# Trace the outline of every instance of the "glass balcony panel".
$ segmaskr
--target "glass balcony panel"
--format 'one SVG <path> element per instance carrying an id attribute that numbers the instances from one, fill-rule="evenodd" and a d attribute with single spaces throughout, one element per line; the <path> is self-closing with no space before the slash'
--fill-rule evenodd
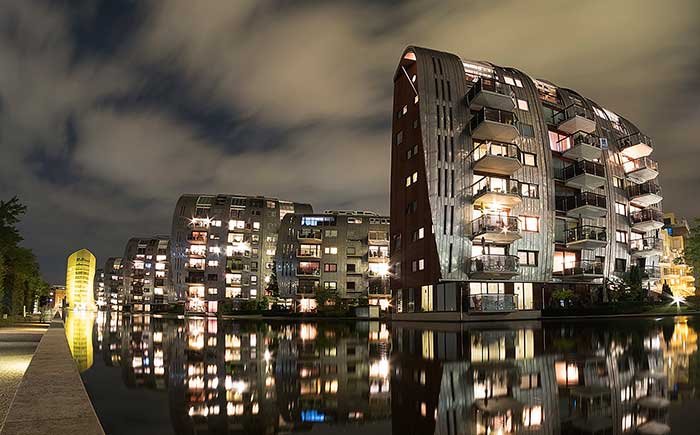
<path id="1" fill-rule="evenodd" d="M 658 163 L 648 157 L 643 157 L 636 159 L 630 160 L 623 163 L 623 167 L 628 179 L 638 184 L 641 184 L 655 179 L 658 175 Z"/>
<path id="2" fill-rule="evenodd" d="M 587 225 L 577 226 L 579 227 L 570 228 L 565 231 L 565 238 L 567 247 L 582 249 L 595 249 L 607 245 L 607 233 L 605 227 Z"/>
<path id="3" fill-rule="evenodd" d="M 472 199 L 475 205 L 487 205 L 495 203 L 507 206 L 513 206 L 519 204 L 522 200 L 520 188 L 520 183 L 518 180 L 496 177 L 484 176 L 470 187 L 472 194 Z"/>
<path id="4" fill-rule="evenodd" d="M 493 141 L 481 142 L 475 141 L 472 156 L 472 166 L 475 171 L 487 172 L 502 175 L 511 175 L 516 171 L 522 167 L 521 158 L 521 152 L 519 148 L 516 144 Z"/>
<path id="5" fill-rule="evenodd" d="M 477 139 L 492 140 L 503 142 L 513 142 L 519 135 L 519 131 L 517 127 L 517 118 L 513 112 L 487 107 L 483 107 L 482 109 L 473 113 L 470 122 L 470 128 L 472 137 Z"/>
<path id="6" fill-rule="evenodd" d="M 663 199 L 660 186 L 654 181 L 649 181 L 641 184 L 635 184 L 628 186 L 627 190 L 630 201 L 643 207 L 648 207 L 658 203 Z"/>
<path id="7" fill-rule="evenodd" d="M 487 242 L 494 243 L 510 243 L 521 238 L 519 224 L 519 220 L 517 216 L 509 216 L 493 214 L 485 214 L 476 219 L 471 222 L 471 239 L 483 239 Z"/>
<path id="8" fill-rule="evenodd" d="M 553 115 L 553 119 L 558 129 L 568 134 L 572 134 L 581 131 L 588 134 L 595 132 L 596 126 L 595 117 L 592 111 L 582 105 L 576 104 L 571 104 Z"/>
<path id="9" fill-rule="evenodd" d="M 603 265 L 601 262 L 592 260 L 578 260 L 580 261 L 566 262 L 561 270 L 552 272 L 556 276 L 575 278 L 586 279 L 588 278 L 593 279 L 603 276 Z"/>
<path id="10" fill-rule="evenodd" d="M 639 257 L 645 257 L 659 255 L 663 252 L 663 243 L 661 239 L 657 237 L 643 237 L 643 238 L 631 240 L 630 243 L 630 252 L 632 256 Z"/>
<path id="11" fill-rule="evenodd" d="M 564 157 L 576 160 L 596 160 L 600 159 L 602 152 L 600 142 L 600 138 L 597 136 L 579 131 L 578 131 L 573 134 L 560 140 L 557 144 L 558 145 L 557 149 L 563 153 Z"/>
<path id="12" fill-rule="evenodd" d="M 596 189 L 603 186 L 605 183 L 605 166 L 596 162 L 581 160 L 563 168 L 563 178 L 567 186 L 582 189 Z"/>
<path id="13" fill-rule="evenodd" d="M 663 213 L 659 210 L 652 208 L 647 208 L 642 210 L 637 211 L 630 214 L 630 221 L 633 229 L 637 231 L 646 232 L 662 228 L 664 226 L 663 217 Z"/>
<path id="14" fill-rule="evenodd" d="M 495 279 L 506 279 L 519 274 L 519 260 L 517 256 L 505 255 L 486 254 L 471 258 L 469 262 L 469 276 L 474 278 Z"/>
<path id="15" fill-rule="evenodd" d="M 467 94 L 467 100 L 471 108 L 488 107 L 499 109 L 512 111 L 515 107 L 514 94 L 509 86 L 492 79 L 483 78 L 479 78 L 470 89 Z"/>
<path id="16" fill-rule="evenodd" d="M 556 210 L 563 211 L 570 217 L 584 217 L 593 218 L 605 216 L 607 212 L 607 206 L 606 197 L 592 192 L 582 192 L 576 195 L 563 197 L 562 196 L 555 198 Z"/>

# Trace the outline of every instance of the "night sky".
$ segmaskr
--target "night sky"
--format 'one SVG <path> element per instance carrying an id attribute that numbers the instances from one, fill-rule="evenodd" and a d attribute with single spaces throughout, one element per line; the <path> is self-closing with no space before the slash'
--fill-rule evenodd
<path id="1" fill-rule="evenodd" d="M 63 284 L 67 254 L 84 246 L 94 252 L 102 265 L 107 256 L 120 256 L 129 236 L 169 233 L 174 204 L 181 193 L 240 193 L 311 202 L 315 208 L 369 209 L 388 214 L 390 128 L 394 69 L 406 45 L 419 45 L 456 53 L 464 59 L 487 60 L 571 88 L 631 120 L 656 141 L 654 156 L 660 163 L 665 208 L 691 218 L 700 214 L 700 1 L 648 1 L 525 1 L 517 0 L 376 2 L 372 1 L 308 2 L 246 0 L 60 1 L 2 0 L 0 4 L 0 199 L 17 194 L 30 209 L 21 226 L 26 245 L 36 252 L 47 281 Z"/>

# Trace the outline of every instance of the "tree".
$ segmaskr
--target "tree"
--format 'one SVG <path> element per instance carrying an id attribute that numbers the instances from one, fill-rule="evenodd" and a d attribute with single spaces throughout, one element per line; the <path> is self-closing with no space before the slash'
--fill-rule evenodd
<path id="1" fill-rule="evenodd" d="M 276 261 L 273 261 L 272 268 L 272 272 L 270 276 L 270 279 L 266 288 L 267 293 L 275 298 L 279 296 L 279 286 L 276 272 L 277 268 Z"/>
<path id="2" fill-rule="evenodd" d="M 669 285 L 665 279 L 664 282 L 662 286 L 662 294 L 666 295 L 667 296 L 672 297 L 673 295 L 671 287 Z"/>
<path id="3" fill-rule="evenodd" d="M 685 241 L 685 248 L 679 260 L 682 261 L 691 266 L 696 270 L 700 270 L 700 246 L 700 218 L 696 218 L 688 236 Z"/>

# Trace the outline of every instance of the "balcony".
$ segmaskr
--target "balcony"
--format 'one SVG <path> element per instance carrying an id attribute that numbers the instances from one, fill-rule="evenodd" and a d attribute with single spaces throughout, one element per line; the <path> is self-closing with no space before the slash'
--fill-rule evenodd
<path id="1" fill-rule="evenodd" d="M 296 275 L 299 277 L 319 277 L 320 275 L 320 269 L 318 268 L 310 268 L 298 267 L 297 270 Z"/>
<path id="2" fill-rule="evenodd" d="M 517 119 L 514 113 L 506 111 L 485 107 L 474 113 L 470 121 L 470 128 L 472 137 L 476 139 L 489 140 L 494 140 L 502 142 L 511 142 L 519 136 L 519 131 L 517 127 Z"/>
<path id="3" fill-rule="evenodd" d="M 661 239 L 657 237 L 645 237 L 638 239 L 630 240 L 630 254 L 634 257 L 640 258 L 641 257 L 647 257 L 661 255 L 663 251 L 663 243 Z"/>
<path id="4" fill-rule="evenodd" d="M 508 207 L 512 207 L 520 204 L 522 200 L 519 181 L 510 179 L 485 176 L 470 187 L 472 195 L 472 200 L 475 206 L 496 204 Z"/>
<path id="5" fill-rule="evenodd" d="M 468 274 L 470 278 L 477 279 L 509 279 L 519 274 L 519 260 L 517 256 L 507 255 L 499 255 L 487 254 L 474 257 L 469 260 Z"/>
<path id="6" fill-rule="evenodd" d="M 206 244 L 207 242 L 207 232 L 195 231 L 194 231 L 189 234 L 188 233 L 187 240 L 188 242 L 194 244 Z"/>
<path id="7" fill-rule="evenodd" d="M 637 158 L 623 163 L 623 167 L 628 179 L 629 179 L 635 183 L 640 184 L 653 180 L 658 177 L 658 163 L 648 157 Z"/>
<path id="8" fill-rule="evenodd" d="M 663 199 L 660 186 L 655 181 L 648 181 L 648 182 L 628 186 L 627 190 L 630 201 L 642 207 L 648 207 L 652 205 L 657 204 Z"/>
<path id="9" fill-rule="evenodd" d="M 618 148 L 622 154 L 631 159 L 638 159 L 650 155 L 653 150 L 653 141 L 647 136 L 639 132 L 638 132 L 628 136 L 618 139 Z"/>
<path id="10" fill-rule="evenodd" d="M 368 231 L 368 244 L 372 245 L 383 246 L 389 246 L 389 239 L 387 231 Z"/>
<path id="11" fill-rule="evenodd" d="M 469 312 L 484 313 L 497 313 L 517 311 L 518 307 L 517 300 L 517 295 L 509 294 L 481 294 L 477 295 L 469 295 Z"/>
<path id="12" fill-rule="evenodd" d="M 479 143 L 475 141 L 472 153 L 472 167 L 474 171 L 479 171 L 508 176 L 511 175 L 522 167 L 521 156 L 521 152 L 518 146 L 514 144 L 490 141 L 483 143 Z"/>
<path id="13" fill-rule="evenodd" d="M 582 192 L 574 196 L 562 197 L 556 197 L 556 209 L 565 212 L 567 216 L 576 218 L 580 217 L 593 218 L 604 217 L 607 213 L 607 205 L 605 196 L 589 192 Z"/>
<path id="14" fill-rule="evenodd" d="M 630 214 L 630 221 L 633 230 L 643 232 L 653 231 L 661 228 L 664 226 L 663 217 L 663 213 L 656 209 L 649 208 L 637 211 Z"/>
<path id="15" fill-rule="evenodd" d="M 563 156 L 570 159 L 577 160 L 597 160 L 601 158 L 602 154 L 599 137 L 591 134 L 584 133 L 579 131 L 561 141 L 568 141 L 569 148 L 563 151 Z"/>
<path id="16" fill-rule="evenodd" d="M 579 189 L 588 189 L 592 190 L 602 187 L 605 183 L 605 169 L 603 165 L 599 163 L 585 160 L 580 160 L 564 168 L 562 178 L 567 186 Z"/>
<path id="17" fill-rule="evenodd" d="M 577 104 L 572 104 L 554 114 L 553 119 L 559 130 L 568 134 L 573 134 L 579 131 L 590 134 L 596 131 L 596 124 L 594 114 L 587 108 Z"/>
<path id="18" fill-rule="evenodd" d="M 297 239 L 301 242 L 321 243 L 322 237 L 321 230 L 317 229 L 305 228 L 300 228 Z"/>
<path id="19" fill-rule="evenodd" d="M 605 227 L 586 225 L 570 228 L 565 231 L 566 247 L 572 249 L 582 249 L 591 250 L 606 246 L 607 244 L 607 235 Z"/>
<path id="20" fill-rule="evenodd" d="M 470 89 L 467 94 L 467 100 L 470 107 L 474 109 L 485 107 L 490 107 L 503 110 L 512 111 L 515 107 L 515 103 L 512 90 L 507 86 L 495 80 L 483 78 L 479 78 Z"/>
<path id="21" fill-rule="evenodd" d="M 554 271 L 552 275 L 566 278 L 580 280 L 591 280 L 603 277 L 603 265 L 600 261 L 586 260 L 582 260 L 578 261 L 565 263 L 562 270 Z"/>
<path id="22" fill-rule="evenodd" d="M 519 220 L 517 216 L 506 216 L 491 214 L 485 214 L 476 219 L 471 222 L 471 228 L 470 237 L 472 240 L 477 239 L 483 239 L 487 242 L 492 243 L 511 243 L 521 238 L 519 226 Z"/>
<path id="23" fill-rule="evenodd" d="M 379 251 L 369 250 L 368 253 L 368 261 L 372 263 L 384 263 L 389 262 L 390 258 L 388 251 L 383 252 Z"/>
<path id="24" fill-rule="evenodd" d="M 318 249 L 309 250 L 305 249 L 299 249 L 297 252 L 297 257 L 302 258 L 321 258 L 321 254 L 320 245 Z"/>

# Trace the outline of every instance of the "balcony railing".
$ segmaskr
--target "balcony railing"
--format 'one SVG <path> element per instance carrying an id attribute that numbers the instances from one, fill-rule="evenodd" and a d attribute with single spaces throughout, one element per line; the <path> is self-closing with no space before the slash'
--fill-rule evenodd
<path id="1" fill-rule="evenodd" d="M 602 195 L 591 192 L 581 192 L 581 193 L 573 196 L 561 197 L 556 197 L 556 209 L 565 212 L 570 215 L 575 216 L 578 214 L 588 217 L 598 217 L 605 214 L 607 207 L 606 197 Z"/>
<path id="2" fill-rule="evenodd" d="M 206 243 L 207 241 L 207 233 L 205 232 L 191 232 L 187 237 L 187 241 L 191 243 Z"/>
<path id="3" fill-rule="evenodd" d="M 647 255 L 655 255 L 660 254 L 663 250 L 663 242 L 660 238 L 656 237 L 643 237 L 643 238 L 632 240 L 630 242 L 630 251 L 632 255 L 642 256 Z"/>
<path id="4" fill-rule="evenodd" d="M 303 228 L 299 230 L 298 238 L 301 239 L 305 239 L 320 240 L 322 236 L 321 235 L 321 231 L 307 228 Z"/>
<path id="5" fill-rule="evenodd" d="M 492 214 L 486 214 L 479 217 L 471 222 L 471 232 L 470 234 L 472 239 L 483 237 L 486 241 L 493 242 L 511 242 L 521 238 L 519 224 L 519 220 L 517 216 L 507 216 Z"/>
<path id="6" fill-rule="evenodd" d="M 490 140 L 495 140 L 504 142 L 508 142 L 513 140 L 520 135 L 517 126 L 517 116 L 512 112 L 488 107 L 484 107 L 478 111 L 473 113 L 470 124 L 471 135 L 476 138 Z"/>
<path id="7" fill-rule="evenodd" d="M 605 170 L 604 165 L 596 162 L 581 160 L 563 168 L 563 179 L 568 180 L 577 176 L 582 175 L 591 175 L 605 178 Z"/>
<path id="8" fill-rule="evenodd" d="M 491 277 L 496 278 L 513 276 L 519 274 L 519 259 L 517 256 L 505 255 L 486 254 L 471 258 L 469 262 L 469 275 L 471 276 L 487 278 Z"/>
<path id="9" fill-rule="evenodd" d="M 627 189 L 628 195 L 631 201 L 646 206 L 656 204 L 662 200 L 661 188 L 654 180 L 639 184 L 633 184 L 628 186 Z"/>
<path id="10" fill-rule="evenodd" d="M 635 159 L 629 160 L 623 163 L 624 172 L 628 174 L 635 171 L 646 169 L 658 172 L 658 162 L 655 161 L 648 157 L 642 157 Z"/>
<path id="11" fill-rule="evenodd" d="M 308 258 L 320 258 L 321 254 L 321 250 L 298 250 L 297 253 L 297 257 Z"/>
<path id="12" fill-rule="evenodd" d="M 510 175 L 522 166 L 521 159 L 521 151 L 516 144 L 493 141 L 489 141 L 481 143 L 475 141 L 472 153 L 472 165 L 474 170 L 496 173 L 502 175 Z"/>
<path id="13" fill-rule="evenodd" d="M 507 86 L 493 79 L 480 78 L 471 87 L 467 94 L 467 100 L 470 106 L 486 106 L 501 109 L 511 110 L 515 107 L 514 94 L 512 90 Z"/>
<path id="14" fill-rule="evenodd" d="M 579 227 L 570 228 L 565 231 L 565 239 L 567 244 L 572 243 L 586 241 L 596 241 L 606 243 L 607 241 L 607 237 L 606 228 L 597 226 L 588 225 L 578 226 Z"/>
<path id="15" fill-rule="evenodd" d="M 555 150 L 563 153 L 564 157 L 570 158 L 576 160 L 595 160 L 600 158 L 602 153 L 600 142 L 600 137 L 580 131 L 577 131 L 571 135 L 563 138 L 558 141 L 555 146 Z"/>
<path id="16" fill-rule="evenodd" d="M 573 277 L 597 277 L 603 275 L 603 265 L 600 261 L 588 260 L 580 260 L 575 262 L 565 263 L 563 269 L 552 273 L 555 275 Z"/>
<path id="17" fill-rule="evenodd" d="M 518 308 L 517 295 L 509 294 L 481 294 L 477 295 L 469 295 L 469 312 L 481 312 L 485 313 L 492 312 L 507 312 L 516 311 Z"/>
<path id="18" fill-rule="evenodd" d="M 297 268 L 297 275 L 308 276 L 320 276 L 320 268 Z"/>
<path id="19" fill-rule="evenodd" d="M 618 148 L 622 153 L 630 158 L 635 159 L 647 156 L 653 151 L 653 140 L 640 132 L 638 132 L 618 139 Z"/>
<path id="20" fill-rule="evenodd" d="M 518 180 L 485 176 L 471 186 L 472 200 L 476 203 L 497 201 L 505 205 L 514 205 L 520 203 L 522 199 L 521 197 L 520 184 Z M 479 201 L 481 197 L 484 201 Z"/>
<path id="21" fill-rule="evenodd" d="M 553 122 L 557 125 L 560 130 L 570 134 L 580 131 L 587 133 L 594 133 L 596 125 L 595 117 L 592 111 L 586 107 L 578 104 L 572 104 L 553 114 Z"/>
<path id="22" fill-rule="evenodd" d="M 633 228 L 640 231 L 651 231 L 663 227 L 663 214 L 660 210 L 653 208 L 647 208 L 631 213 L 629 217 Z"/>

